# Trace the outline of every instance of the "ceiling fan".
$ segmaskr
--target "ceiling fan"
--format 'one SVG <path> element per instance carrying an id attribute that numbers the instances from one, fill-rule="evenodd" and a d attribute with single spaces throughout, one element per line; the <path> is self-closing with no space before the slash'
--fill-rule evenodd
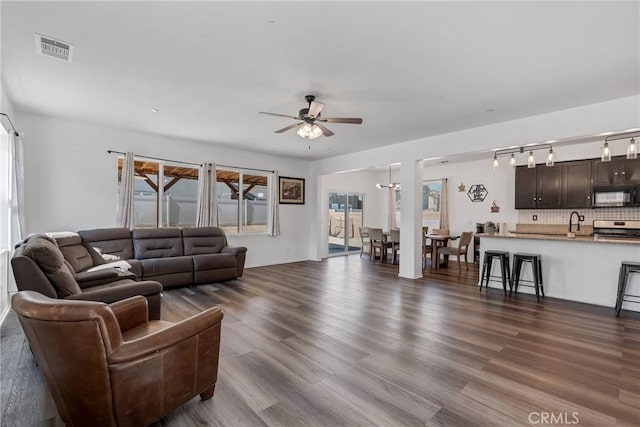
<path id="1" fill-rule="evenodd" d="M 299 128 L 297 132 L 299 136 L 308 139 L 314 139 L 323 135 L 327 138 L 335 134 L 321 123 L 335 123 L 362 124 L 362 118 L 327 118 L 321 117 L 321 112 L 325 104 L 315 101 L 315 95 L 306 95 L 305 100 L 309 103 L 308 108 L 299 109 L 298 116 L 267 112 L 261 112 L 259 113 L 299 120 L 299 122 L 278 130 L 274 133 L 283 133 L 295 128 Z"/>

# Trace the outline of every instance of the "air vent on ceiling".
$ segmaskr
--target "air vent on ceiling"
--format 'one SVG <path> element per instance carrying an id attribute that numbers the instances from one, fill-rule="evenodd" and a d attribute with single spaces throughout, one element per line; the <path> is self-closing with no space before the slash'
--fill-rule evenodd
<path id="1" fill-rule="evenodd" d="M 37 53 L 59 59 L 68 62 L 72 62 L 74 46 L 69 43 L 54 39 L 50 37 L 37 34 L 35 34 L 36 48 Z"/>

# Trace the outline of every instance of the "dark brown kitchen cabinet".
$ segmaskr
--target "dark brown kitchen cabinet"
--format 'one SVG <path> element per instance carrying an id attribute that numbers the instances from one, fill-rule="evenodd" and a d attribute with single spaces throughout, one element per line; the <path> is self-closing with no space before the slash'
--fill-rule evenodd
<path id="1" fill-rule="evenodd" d="M 516 168 L 515 175 L 515 209 L 532 209 L 536 208 L 537 194 L 537 187 L 536 168 L 528 168 L 525 166 L 520 166 Z"/>
<path id="2" fill-rule="evenodd" d="M 603 162 L 600 160 L 594 160 L 592 168 L 593 182 L 593 186 L 604 185 L 627 184 L 640 184 L 640 158 L 636 159 L 628 159 L 624 156 L 613 157 L 610 162 Z"/>
<path id="3" fill-rule="evenodd" d="M 550 209 L 559 208 L 563 205 L 562 204 L 563 176 L 563 166 L 558 164 L 550 167 L 544 166 L 540 166 L 536 168 L 537 182 L 537 193 L 536 208 Z"/>
<path id="4" fill-rule="evenodd" d="M 592 204 L 591 200 L 592 194 L 591 174 L 592 170 L 592 160 L 586 160 L 584 161 L 575 161 L 562 163 L 564 180 L 564 184 L 562 200 L 561 204 L 563 208 L 591 208 Z"/>
<path id="5" fill-rule="evenodd" d="M 562 166 L 558 165 L 551 167 L 547 167 L 542 165 L 535 168 L 529 168 L 525 166 L 516 167 L 515 188 L 516 186 L 515 203 L 515 209 L 526 209 L 543 208 L 548 209 L 561 207 L 562 197 L 562 185 L 563 179 Z"/>
<path id="6" fill-rule="evenodd" d="M 625 175 L 627 184 L 640 184 L 640 157 L 635 159 L 626 159 L 625 164 Z"/>

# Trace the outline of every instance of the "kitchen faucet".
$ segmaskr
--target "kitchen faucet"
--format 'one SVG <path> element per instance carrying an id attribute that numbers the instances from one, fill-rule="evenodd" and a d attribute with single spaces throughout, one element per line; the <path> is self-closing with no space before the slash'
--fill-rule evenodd
<path id="1" fill-rule="evenodd" d="M 575 231 L 580 231 L 580 216 L 579 212 L 575 211 L 573 211 L 572 213 L 571 211 L 569 222 L 569 233 L 571 233 L 572 229 L 572 218 L 574 214 L 576 215 L 578 220 L 577 223 L 577 230 Z"/>

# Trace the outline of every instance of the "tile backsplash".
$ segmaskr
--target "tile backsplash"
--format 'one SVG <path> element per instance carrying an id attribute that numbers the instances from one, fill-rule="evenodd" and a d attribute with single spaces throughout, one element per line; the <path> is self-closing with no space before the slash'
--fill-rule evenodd
<path id="1" fill-rule="evenodd" d="M 570 214 L 574 210 L 570 209 L 533 209 L 529 210 L 518 210 L 518 223 L 527 224 L 563 224 L 568 223 Z M 590 224 L 595 220 L 636 220 L 640 221 L 640 208 L 612 208 L 584 209 L 575 209 L 580 215 L 584 215 L 586 224 Z M 537 215 L 537 222 L 532 219 L 534 215 Z"/>

